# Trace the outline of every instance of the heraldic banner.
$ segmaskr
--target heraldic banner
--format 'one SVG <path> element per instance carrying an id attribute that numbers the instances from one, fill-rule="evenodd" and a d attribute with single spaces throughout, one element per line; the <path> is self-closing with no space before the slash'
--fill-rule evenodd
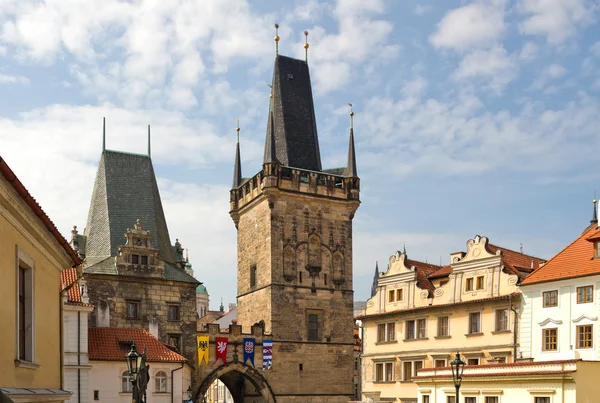
<path id="1" fill-rule="evenodd" d="M 200 365 L 204 360 L 208 366 L 209 356 L 209 337 L 208 335 L 206 336 L 197 336 L 198 359 L 198 364 Z"/>
<path id="2" fill-rule="evenodd" d="M 272 367 L 272 348 L 273 344 L 272 340 L 263 340 L 263 371 L 267 369 L 271 369 Z"/>
<path id="3" fill-rule="evenodd" d="M 227 354 L 228 338 L 220 337 L 215 338 L 216 344 L 216 353 L 215 364 L 219 358 L 221 358 L 224 366 L 227 362 Z"/>
<path id="4" fill-rule="evenodd" d="M 254 361 L 255 343 L 255 339 L 253 338 L 244 338 L 244 348 L 243 361 L 244 365 L 249 358 L 250 361 L 252 366 L 254 367 Z"/>

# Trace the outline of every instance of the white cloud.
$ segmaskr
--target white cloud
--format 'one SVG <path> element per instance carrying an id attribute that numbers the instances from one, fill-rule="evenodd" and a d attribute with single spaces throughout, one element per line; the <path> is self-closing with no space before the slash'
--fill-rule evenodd
<path id="1" fill-rule="evenodd" d="M 560 78 L 564 76 L 568 71 L 565 67 L 557 63 L 553 63 L 545 68 L 534 82 L 529 89 L 532 90 L 544 90 L 552 92 L 559 89 L 553 85 L 552 88 L 546 87 L 549 83 Z"/>
<path id="2" fill-rule="evenodd" d="M 515 76 L 518 68 L 514 60 L 506 51 L 502 46 L 496 46 L 488 50 L 475 50 L 465 56 L 452 76 L 457 80 L 462 80 L 483 79 L 486 84 L 496 92 L 500 94 L 503 89 Z"/>
<path id="3" fill-rule="evenodd" d="M 600 57 L 600 41 L 596 41 L 590 48 L 590 50 L 591 54 L 597 57 Z"/>
<path id="4" fill-rule="evenodd" d="M 420 16 L 425 14 L 432 10 L 432 6 L 428 4 L 417 4 L 414 10 L 415 14 Z"/>
<path id="5" fill-rule="evenodd" d="M 29 85 L 30 83 L 29 79 L 26 77 L 18 75 L 9 75 L 1 73 L 0 74 L 0 85 L 7 84 Z"/>
<path id="6" fill-rule="evenodd" d="M 473 48 L 490 46 L 491 44 L 495 43 L 505 30 L 504 15 L 504 1 L 493 1 L 484 3 L 482 2 L 472 3 L 465 6 L 454 9 L 446 13 L 437 26 L 437 30 L 430 37 L 431 43 L 437 48 L 446 48 L 458 51 L 466 51 Z"/>
<path id="7" fill-rule="evenodd" d="M 575 35 L 579 27 L 586 25 L 594 21 L 595 17 L 595 13 L 598 9 L 598 4 L 593 1 L 583 0 L 521 0 L 519 3 L 519 8 L 525 17 L 520 26 L 522 33 L 529 35 L 538 35 L 545 36 L 548 43 L 555 45 L 563 44 L 567 39 Z"/>
<path id="8" fill-rule="evenodd" d="M 531 42 L 525 42 L 523 46 L 519 55 L 519 59 L 525 62 L 529 62 L 535 59 L 538 53 L 539 49 L 539 48 L 535 43 Z"/>

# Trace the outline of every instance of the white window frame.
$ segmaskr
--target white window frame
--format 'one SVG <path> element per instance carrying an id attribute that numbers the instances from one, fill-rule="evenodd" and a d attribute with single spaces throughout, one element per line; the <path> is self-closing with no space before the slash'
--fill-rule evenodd
<path id="1" fill-rule="evenodd" d="M 448 315 L 444 315 L 442 316 L 438 316 L 437 319 L 436 328 L 437 326 L 436 332 L 437 330 L 437 337 L 450 337 L 450 316 Z M 445 334 L 440 334 L 440 319 L 443 319 L 441 318 L 446 318 L 447 322 L 447 327 L 446 325 L 447 333 Z"/>
<path id="2" fill-rule="evenodd" d="M 35 261 L 22 249 L 16 245 L 16 262 L 15 273 L 16 279 L 15 283 L 16 293 L 16 302 L 15 311 L 16 315 L 15 340 L 15 362 L 18 366 L 23 363 L 36 365 L 36 348 L 35 337 L 36 331 L 35 326 L 36 322 L 35 317 Z M 20 314 L 19 310 L 20 272 L 21 268 L 25 269 L 25 286 L 28 297 L 25 302 L 26 316 L 25 320 L 26 324 L 25 359 L 21 359 L 20 354 L 20 347 L 19 322 Z"/>
<path id="3" fill-rule="evenodd" d="M 501 308 L 495 310 L 495 331 L 498 332 L 510 331 L 510 312 L 508 308 Z M 500 328 L 499 325 L 499 318 L 501 313 L 504 313 L 506 322 L 505 324 L 505 328 Z"/>
<path id="4" fill-rule="evenodd" d="M 417 362 L 421 362 L 421 366 L 419 369 L 425 368 L 424 367 L 424 360 L 422 359 L 416 359 L 414 360 L 402 360 L 401 363 L 402 378 L 402 382 L 412 382 L 412 378 L 417 375 L 416 374 L 415 363 Z M 406 379 L 405 363 L 410 363 L 411 370 L 411 374 L 410 379 Z"/>
<path id="5" fill-rule="evenodd" d="M 389 359 L 391 360 L 374 361 L 373 370 L 374 370 L 373 375 L 373 382 L 395 382 L 395 364 L 394 359 Z M 382 366 L 382 379 L 377 379 L 377 368 L 378 364 Z M 388 365 L 386 364 L 391 364 L 391 375 L 389 378 L 392 380 L 386 380 L 388 377 L 388 370 L 387 372 Z"/>
<path id="6" fill-rule="evenodd" d="M 169 389 L 168 386 L 169 382 L 168 381 L 168 376 L 166 371 L 162 370 L 159 370 L 155 372 L 154 379 L 154 392 L 157 393 L 167 393 Z"/>
<path id="7" fill-rule="evenodd" d="M 123 393 L 132 393 L 133 386 L 131 382 L 131 377 L 128 370 L 127 369 L 125 370 L 121 370 L 121 375 L 120 377 L 121 381 L 121 385 L 120 392 Z"/>
<path id="8" fill-rule="evenodd" d="M 466 333 L 470 335 L 473 334 L 478 334 L 482 333 L 482 312 L 480 311 L 471 311 L 473 312 L 468 312 L 468 333 Z M 471 326 L 472 322 L 471 321 L 471 315 L 475 315 L 476 314 L 479 316 L 478 325 L 479 328 L 478 331 L 474 332 Z"/>
<path id="9" fill-rule="evenodd" d="M 377 343 L 395 342 L 397 340 L 397 336 L 396 321 L 393 321 L 389 322 L 377 323 L 376 331 L 377 333 Z M 379 326 L 383 326 L 384 332 L 383 339 L 379 340 Z M 389 338 L 390 333 L 389 335 L 391 325 L 394 325 L 393 339 Z"/>

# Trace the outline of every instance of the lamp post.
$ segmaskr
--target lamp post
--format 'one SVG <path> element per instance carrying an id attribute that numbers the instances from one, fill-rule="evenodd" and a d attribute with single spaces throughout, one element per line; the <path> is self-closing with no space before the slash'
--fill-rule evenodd
<path id="1" fill-rule="evenodd" d="M 129 374 L 131 378 L 132 388 L 132 403 L 145 403 L 145 396 L 147 384 L 149 379 L 148 368 L 145 361 L 146 356 L 145 351 L 141 355 L 137 351 L 135 343 L 132 343 L 130 352 L 125 357 L 127 362 Z"/>
<path id="2" fill-rule="evenodd" d="M 141 355 L 137 351 L 135 343 L 132 343 L 130 351 L 125 357 L 127 362 L 128 368 L 128 372 L 131 379 L 131 382 L 133 386 L 133 389 L 135 389 L 136 385 L 138 371 L 141 363 Z"/>
<path id="3" fill-rule="evenodd" d="M 188 401 L 191 401 L 192 400 L 192 396 L 193 392 L 191 386 L 192 385 L 190 385 L 187 390 L 186 392 L 187 392 Z"/>
<path id="4" fill-rule="evenodd" d="M 464 367 L 466 363 L 460 359 L 460 355 L 457 351 L 456 355 L 455 360 L 450 363 L 452 371 L 452 375 L 454 384 L 456 391 L 456 403 L 459 403 L 459 392 L 462 380 Z"/>

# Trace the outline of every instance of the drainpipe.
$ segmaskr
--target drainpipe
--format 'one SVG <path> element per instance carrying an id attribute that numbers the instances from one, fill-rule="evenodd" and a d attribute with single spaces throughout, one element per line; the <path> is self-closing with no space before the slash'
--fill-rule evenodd
<path id="1" fill-rule="evenodd" d="M 80 367 L 81 363 L 81 337 L 80 333 L 81 329 L 81 313 L 79 310 L 77 313 L 77 323 L 78 327 L 77 332 L 77 363 L 78 367 L 77 371 L 78 391 L 78 403 L 81 403 L 81 377 L 80 379 L 81 369 Z"/>
<path id="2" fill-rule="evenodd" d="M 184 363 L 182 361 L 181 367 L 176 368 L 172 370 L 171 371 L 171 394 L 170 392 L 171 398 L 171 403 L 174 403 L 174 391 L 173 393 L 174 387 L 174 372 L 179 370 L 183 368 L 184 367 Z M 182 392 L 183 390 L 183 383 L 182 385 Z M 182 379 L 183 381 L 183 376 Z"/>
<path id="3" fill-rule="evenodd" d="M 512 300 L 512 295 L 513 294 L 509 295 L 509 301 L 510 309 L 513 313 L 514 315 L 513 330 L 513 362 L 516 362 L 517 358 L 517 343 L 518 329 L 517 331 L 518 325 L 518 314 L 517 310 L 513 307 Z"/>

